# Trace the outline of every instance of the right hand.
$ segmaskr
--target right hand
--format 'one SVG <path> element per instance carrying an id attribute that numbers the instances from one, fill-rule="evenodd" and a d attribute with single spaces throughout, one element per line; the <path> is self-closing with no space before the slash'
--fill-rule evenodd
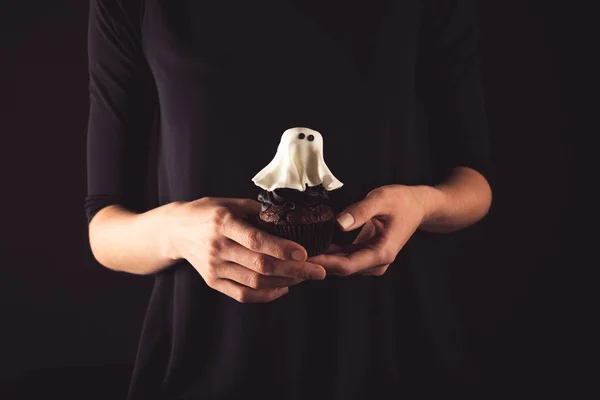
<path id="1" fill-rule="evenodd" d="M 200 274 L 208 286 L 242 303 L 262 303 L 272 301 L 288 293 L 289 287 L 308 279 L 320 280 L 325 278 L 326 272 L 322 266 L 306 262 L 307 252 L 302 246 L 295 242 L 277 237 L 252 226 L 246 219 L 256 217 L 260 211 L 260 203 L 250 199 L 212 198 L 203 198 L 198 200 L 181 204 L 175 214 L 175 223 L 170 234 L 170 256 L 175 259 L 186 259 Z"/>

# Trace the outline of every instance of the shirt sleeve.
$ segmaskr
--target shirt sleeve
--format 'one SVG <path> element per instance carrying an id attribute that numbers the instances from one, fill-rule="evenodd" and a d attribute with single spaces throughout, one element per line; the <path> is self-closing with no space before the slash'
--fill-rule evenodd
<path id="1" fill-rule="evenodd" d="M 90 103 L 87 134 L 87 191 L 84 208 L 89 223 L 99 210 L 109 205 L 117 204 L 136 212 L 144 211 L 146 201 L 149 148 L 156 106 L 155 85 L 144 55 L 141 40 L 142 1 L 120 0 L 90 0 L 88 31 L 88 50 L 89 96 Z"/>
<path id="2" fill-rule="evenodd" d="M 429 135 L 432 146 L 434 178 L 437 182 L 444 180 L 455 166 L 469 167 L 481 173 L 491 183 L 493 179 L 493 168 L 490 147 L 488 122 L 484 99 L 480 66 L 479 40 L 480 34 L 475 0 L 430 0 L 425 2 L 424 14 L 421 34 L 420 65 L 418 73 L 422 74 L 419 81 L 423 83 L 425 96 L 424 103 Z"/>

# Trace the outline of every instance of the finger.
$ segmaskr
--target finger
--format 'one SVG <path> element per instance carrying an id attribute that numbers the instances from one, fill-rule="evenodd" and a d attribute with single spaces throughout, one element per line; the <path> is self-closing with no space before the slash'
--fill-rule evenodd
<path id="1" fill-rule="evenodd" d="M 343 231 L 351 231 L 365 224 L 372 218 L 386 212 L 384 198 L 383 196 L 374 191 L 362 200 L 351 205 L 341 212 L 337 219 L 337 221 Z"/>
<path id="2" fill-rule="evenodd" d="M 352 252 L 364 247 L 364 243 L 351 243 L 343 246 L 335 244 L 330 245 L 327 251 L 321 255 L 309 257 L 306 261 L 314 264 L 321 265 L 322 260 L 326 260 L 329 258 L 323 256 L 335 255 L 336 256 L 346 256 Z"/>
<path id="3" fill-rule="evenodd" d="M 224 262 L 217 270 L 217 278 L 228 279 L 254 289 L 270 289 L 293 286 L 303 281 L 302 279 L 273 276 L 268 276 L 260 274 L 241 265 L 231 262 Z"/>
<path id="4" fill-rule="evenodd" d="M 319 280 L 325 278 L 326 272 L 322 266 L 310 262 L 302 261 L 298 261 L 282 260 L 266 254 L 253 251 L 232 240 L 228 241 L 221 251 L 221 259 L 235 263 L 245 267 L 261 275 L 285 277 L 291 278 Z"/>
<path id="5" fill-rule="evenodd" d="M 375 246 L 377 247 L 367 246 L 350 253 L 347 258 L 348 262 L 347 268 L 351 270 L 364 270 L 367 268 L 376 268 L 383 267 L 390 264 L 394 261 L 396 254 L 392 255 L 391 251 L 384 247 Z"/>
<path id="6" fill-rule="evenodd" d="M 372 221 L 373 220 L 369 220 L 363 227 L 353 242 L 354 244 L 367 242 L 367 241 L 371 239 L 375 236 L 376 230 L 375 226 Z"/>
<path id="7" fill-rule="evenodd" d="M 218 279 L 213 283 L 212 288 L 228 296 L 241 303 L 267 303 L 276 300 L 289 292 L 289 288 L 263 289 L 258 290 L 250 288 L 233 281 L 225 279 Z"/>
<path id="8" fill-rule="evenodd" d="M 315 257 L 310 260 L 313 262 L 317 262 L 325 268 L 328 274 L 347 276 L 368 269 L 378 267 L 382 267 L 391 263 L 387 251 L 376 247 L 364 246 L 352 252 L 347 254 L 330 255 L 326 254 Z"/>
<path id="9" fill-rule="evenodd" d="M 354 269 L 351 264 L 348 253 L 339 253 L 337 254 L 324 254 L 311 258 L 311 262 L 318 263 L 323 266 L 329 275 L 349 276 L 358 271 L 358 269 Z"/>
<path id="10" fill-rule="evenodd" d="M 331 245 L 326 252 L 320 255 L 316 256 L 309 257 L 306 261 L 313 264 L 322 265 L 327 274 L 328 267 L 322 264 L 323 263 L 330 259 L 325 256 L 347 256 L 349 252 L 344 246 L 336 245 Z"/>
<path id="11" fill-rule="evenodd" d="M 307 252 L 301 245 L 292 241 L 275 236 L 261 230 L 238 218 L 228 218 L 221 224 L 221 233 L 236 242 L 248 249 L 258 253 L 263 253 L 282 260 L 287 260 L 304 261 L 307 257 Z"/>

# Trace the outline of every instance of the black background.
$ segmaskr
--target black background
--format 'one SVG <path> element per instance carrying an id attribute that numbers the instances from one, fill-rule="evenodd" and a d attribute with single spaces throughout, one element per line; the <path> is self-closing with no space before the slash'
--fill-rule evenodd
<path id="1" fill-rule="evenodd" d="M 598 313 L 587 313 L 584 305 L 591 305 L 592 293 L 584 290 L 586 278 L 580 272 L 599 263 L 583 258 L 581 234 L 587 214 L 582 188 L 580 140 L 594 132 L 581 117 L 594 110 L 582 97 L 588 86 L 586 74 L 595 47 L 585 42 L 592 37 L 593 24 L 585 23 L 586 12 L 573 6 L 559 8 L 546 1 L 480 1 L 484 81 L 497 177 L 492 211 L 483 222 L 470 229 L 455 280 L 461 294 L 463 316 L 491 393 L 518 390 L 515 394 L 565 391 L 571 395 L 583 388 L 596 373 L 583 362 L 592 358 L 592 348 L 586 343 L 588 324 Z M 0 392 L 18 387 L 20 393 L 1 398 L 27 398 L 32 390 L 48 395 L 71 396 L 83 385 L 95 387 L 99 398 L 119 399 L 126 389 L 152 279 L 111 272 L 96 264 L 89 250 L 83 204 L 85 193 L 85 137 L 88 107 L 86 56 L 87 1 L 77 0 L 4 1 L 0 7 L 0 122 L 0 382 Z"/>

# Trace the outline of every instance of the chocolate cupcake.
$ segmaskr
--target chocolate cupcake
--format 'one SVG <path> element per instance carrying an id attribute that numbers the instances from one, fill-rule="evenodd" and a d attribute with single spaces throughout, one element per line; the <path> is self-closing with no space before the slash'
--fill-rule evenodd
<path id="1" fill-rule="evenodd" d="M 323 140 L 320 132 L 307 128 L 292 128 L 284 131 L 274 159 L 253 178 L 253 182 L 262 189 L 257 198 L 262 206 L 257 222 L 264 230 L 284 238 L 292 240 L 300 244 L 306 249 L 309 257 L 324 253 L 331 243 L 335 227 L 335 212 L 328 193 L 344 185 L 331 173 L 324 161 L 323 152 Z"/>
<path id="2" fill-rule="evenodd" d="M 335 226 L 335 213 L 329 201 L 329 197 L 323 185 L 312 187 L 307 187 L 305 191 L 301 192 L 294 189 L 276 189 L 272 191 L 262 191 L 257 197 L 262 206 L 258 217 L 259 225 L 265 230 L 278 236 L 290 239 L 302 245 L 307 251 L 309 256 L 321 254 L 326 251 L 330 244 Z"/>

